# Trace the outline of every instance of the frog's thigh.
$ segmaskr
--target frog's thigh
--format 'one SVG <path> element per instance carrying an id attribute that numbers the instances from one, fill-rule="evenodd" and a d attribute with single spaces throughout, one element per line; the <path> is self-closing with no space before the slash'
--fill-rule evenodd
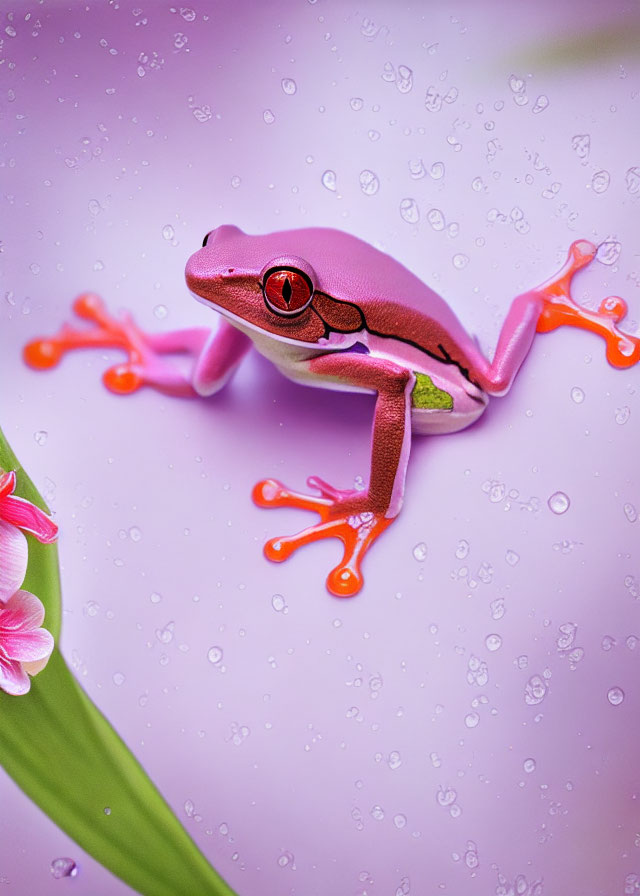
<path id="1" fill-rule="evenodd" d="M 220 390 L 230 378 L 245 354 L 251 346 L 251 339 L 244 333 L 229 323 L 225 319 L 221 319 L 218 329 L 211 333 L 196 362 L 193 374 L 193 387 L 200 396 L 209 396 Z"/>
<path id="2" fill-rule="evenodd" d="M 382 512 L 388 518 L 394 518 L 400 509 L 404 492 L 405 477 L 410 448 L 411 428 L 411 395 L 415 382 L 415 376 L 412 371 L 388 360 L 355 353 L 338 352 L 317 357 L 308 362 L 310 371 L 317 377 L 327 377 L 334 381 L 377 391 L 372 440 L 371 469 L 368 493 L 372 510 Z"/>

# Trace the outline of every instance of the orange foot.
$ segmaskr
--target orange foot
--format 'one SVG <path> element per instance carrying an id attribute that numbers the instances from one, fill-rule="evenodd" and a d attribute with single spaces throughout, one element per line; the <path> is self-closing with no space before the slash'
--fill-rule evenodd
<path id="1" fill-rule="evenodd" d="M 393 519 L 385 517 L 383 512 L 368 509 L 369 498 L 366 492 L 337 490 L 317 477 L 309 477 L 307 484 L 320 492 L 321 497 L 309 496 L 290 491 L 281 483 L 272 479 L 263 480 L 254 487 L 252 495 L 254 502 L 260 507 L 289 507 L 317 511 L 322 521 L 294 535 L 272 538 L 265 544 L 264 552 L 269 561 L 283 562 L 300 546 L 328 537 L 338 537 L 344 544 L 344 553 L 341 563 L 331 571 L 326 582 L 328 590 L 337 597 L 349 597 L 355 595 L 361 588 L 364 582 L 360 566 L 365 553 L 378 536 L 390 525 Z"/>
<path id="2" fill-rule="evenodd" d="M 604 299 L 596 312 L 580 306 L 572 300 L 570 293 L 570 283 L 575 273 L 594 259 L 598 248 L 588 240 L 578 240 L 571 245 L 567 261 L 559 273 L 536 290 L 545 298 L 545 304 L 537 324 L 537 332 L 546 332 L 563 325 L 569 325 L 589 330 L 600 335 L 605 339 L 607 360 L 614 366 L 620 368 L 630 367 L 640 361 L 640 338 L 624 333 L 615 326 L 627 314 L 627 304 L 621 297 L 612 296 Z"/>

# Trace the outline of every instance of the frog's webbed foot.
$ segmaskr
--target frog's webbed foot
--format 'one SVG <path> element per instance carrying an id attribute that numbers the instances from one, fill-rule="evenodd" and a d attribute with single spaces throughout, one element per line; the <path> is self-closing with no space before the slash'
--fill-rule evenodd
<path id="1" fill-rule="evenodd" d="M 337 597 L 349 597 L 355 595 L 363 585 L 361 562 L 367 550 L 379 535 L 389 526 L 393 519 L 385 517 L 383 512 L 373 509 L 367 493 L 354 490 L 343 491 L 336 489 L 317 477 L 309 477 L 306 483 L 320 493 L 319 497 L 306 495 L 291 491 L 278 481 L 270 479 L 259 482 L 253 489 L 253 500 L 260 507 L 291 507 L 318 512 L 321 521 L 294 535 L 277 537 L 269 540 L 264 547 L 265 557 L 276 562 L 282 562 L 301 546 L 324 538 L 335 537 L 343 541 L 344 553 L 342 560 L 330 573 L 326 582 L 328 590 Z"/>
<path id="2" fill-rule="evenodd" d="M 67 352 L 79 348 L 101 347 L 122 349 L 127 355 L 127 361 L 111 366 L 103 375 L 103 382 L 109 390 L 118 394 L 129 394 L 146 385 L 168 394 L 179 396 L 192 396 L 197 394 L 176 366 L 160 357 L 165 354 L 184 353 L 199 354 L 210 332 L 202 328 L 158 334 L 145 334 L 137 326 L 130 315 L 125 314 L 119 319 L 109 313 L 100 297 L 92 293 L 84 293 L 75 300 L 72 307 L 77 316 L 92 323 L 91 327 L 77 328 L 65 323 L 58 332 L 51 336 L 34 340 L 25 346 L 23 354 L 25 362 L 35 369 L 47 369 L 56 365 Z"/>
<path id="3" fill-rule="evenodd" d="M 640 338 L 624 333 L 615 326 L 627 313 L 627 304 L 622 298 L 614 296 L 604 298 L 596 312 L 580 306 L 570 296 L 570 285 L 575 273 L 588 264 L 596 257 L 597 247 L 588 240 L 578 240 L 571 245 L 567 261 L 559 273 L 533 291 L 544 299 L 544 305 L 536 326 L 537 332 L 546 332 L 563 325 L 569 325 L 589 330 L 600 335 L 605 339 L 607 360 L 614 366 L 621 368 L 629 367 L 640 361 Z"/>

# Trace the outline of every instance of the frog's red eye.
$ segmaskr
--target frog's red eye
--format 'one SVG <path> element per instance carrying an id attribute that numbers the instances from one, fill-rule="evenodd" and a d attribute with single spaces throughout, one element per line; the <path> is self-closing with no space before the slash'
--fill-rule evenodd
<path id="1" fill-rule="evenodd" d="M 313 295 L 313 287 L 308 277 L 300 271 L 292 269 L 274 269 L 266 273 L 263 289 L 266 303 L 269 308 L 277 314 L 287 316 L 294 316 L 302 312 L 309 304 Z"/>

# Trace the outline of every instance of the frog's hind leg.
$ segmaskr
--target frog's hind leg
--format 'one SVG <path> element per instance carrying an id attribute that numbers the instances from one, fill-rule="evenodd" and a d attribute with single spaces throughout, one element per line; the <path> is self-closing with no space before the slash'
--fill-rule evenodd
<path id="1" fill-rule="evenodd" d="M 125 314 L 119 319 L 111 315 L 100 298 L 92 293 L 84 293 L 73 302 L 73 309 L 78 316 L 92 323 L 91 327 L 77 328 L 65 323 L 55 335 L 35 340 L 25 346 L 23 354 L 26 363 L 37 369 L 46 369 L 55 366 L 67 352 L 79 348 L 101 347 L 122 349 L 127 355 L 127 360 L 111 367 L 103 375 L 103 381 L 109 390 L 118 394 L 129 394 L 146 385 L 166 394 L 182 397 L 211 394 L 224 384 L 248 347 L 248 338 L 224 322 L 212 337 L 209 328 L 194 328 L 148 335 L 139 329 L 130 315 Z M 194 378 L 187 378 L 176 366 L 162 356 L 187 353 L 198 359 L 194 366 Z M 217 361 L 210 360 L 217 354 Z"/>
<path id="2" fill-rule="evenodd" d="M 597 333 L 605 339 L 607 360 L 615 367 L 630 367 L 640 360 L 640 339 L 619 331 L 616 325 L 626 314 L 627 306 L 623 299 L 614 296 L 604 299 L 596 312 L 575 304 L 570 293 L 570 284 L 576 272 L 590 263 L 596 257 L 597 247 L 587 240 L 578 240 L 571 245 L 566 262 L 558 273 L 541 285 L 517 297 L 512 304 L 501 332 L 493 361 L 489 362 L 479 351 L 472 361 L 472 377 L 487 392 L 501 394 L 507 391 L 529 350 L 536 332 L 546 332 L 563 325 L 578 327 Z"/>

